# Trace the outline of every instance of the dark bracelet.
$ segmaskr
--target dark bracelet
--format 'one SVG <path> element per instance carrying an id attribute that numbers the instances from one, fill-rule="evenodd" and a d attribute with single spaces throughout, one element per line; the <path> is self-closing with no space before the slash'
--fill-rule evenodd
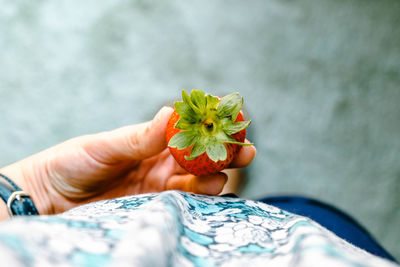
<path id="1" fill-rule="evenodd" d="M 8 212 L 11 217 L 18 215 L 37 215 L 39 214 L 29 194 L 25 192 L 20 188 L 10 179 L 6 176 L 0 173 L 0 196 L 4 201 L 7 205 Z"/>

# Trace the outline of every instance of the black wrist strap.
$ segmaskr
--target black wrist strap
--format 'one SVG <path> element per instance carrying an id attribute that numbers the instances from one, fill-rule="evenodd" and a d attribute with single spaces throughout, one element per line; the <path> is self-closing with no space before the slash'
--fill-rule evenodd
<path id="1" fill-rule="evenodd" d="M 26 193 L 20 188 L 10 179 L 4 175 L 0 173 L 0 196 L 4 201 L 6 203 L 7 207 L 10 217 L 17 215 L 37 215 L 39 214 L 30 196 Z"/>

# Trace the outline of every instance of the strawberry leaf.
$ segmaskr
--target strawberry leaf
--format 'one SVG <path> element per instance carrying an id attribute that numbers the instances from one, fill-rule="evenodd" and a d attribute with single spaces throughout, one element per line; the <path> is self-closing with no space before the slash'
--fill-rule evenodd
<path id="1" fill-rule="evenodd" d="M 186 120 L 189 122 L 193 123 L 197 121 L 197 116 L 196 114 L 190 106 L 183 102 L 175 102 L 174 107 L 175 105 L 175 109 L 182 119 Z"/>
<path id="2" fill-rule="evenodd" d="M 211 110 L 213 111 L 217 110 L 217 108 L 219 101 L 218 97 L 213 96 L 211 95 L 207 95 L 206 98 L 206 103 L 207 101 L 206 106 L 207 104 L 206 108 L 207 110 Z"/>
<path id="3" fill-rule="evenodd" d="M 222 98 L 218 105 L 217 111 L 217 115 L 221 118 L 228 118 L 233 121 L 235 121 L 242 107 L 243 103 L 243 98 L 239 97 L 238 93 L 232 93 Z"/>
<path id="4" fill-rule="evenodd" d="M 205 110 L 207 102 L 206 97 L 204 92 L 200 90 L 195 90 L 195 89 L 191 91 L 191 95 L 190 98 L 192 102 L 195 106 L 199 108 L 200 112 L 202 112 L 202 114 Z"/>
<path id="5" fill-rule="evenodd" d="M 185 157 L 186 160 L 190 160 L 194 159 L 199 156 L 205 152 L 206 152 L 206 138 L 200 138 L 194 145 L 191 151 L 190 157 Z"/>
<path id="6" fill-rule="evenodd" d="M 245 146 L 249 146 L 253 145 L 250 143 L 246 143 L 238 142 L 237 140 L 223 132 L 221 132 L 217 134 L 216 135 L 217 142 L 222 143 L 230 143 Z"/>
<path id="7" fill-rule="evenodd" d="M 195 131 L 183 131 L 174 135 L 170 140 L 168 144 L 169 147 L 175 147 L 180 150 L 183 149 L 184 149 L 192 145 L 196 141 L 198 137 L 198 133 Z"/>
<path id="8" fill-rule="evenodd" d="M 177 123 L 176 123 L 174 127 L 178 129 L 185 130 L 192 130 L 194 129 L 196 124 L 188 121 L 189 120 L 186 120 L 182 118 L 180 118 Z"/>
<path id="9" fill-rule="evenodd" d="M 215 137 L 212 141 L 211 139 L 210 141 L 206 148 L 206 152 L 209 158 L 215 162 L 222 160 L 222 161 L 226 159 L 227 157 L 227 151 L 225 146 L 221 143 L 216 141 Z"/>
<path id="10" fill-rule="evenodd" d="M 194 112 L 196 114 L 200 114 L 200 111 L 198 107 L 194 105 L 190 97 L 185 90 L 182 90 L 182 94 L 183 102 L 189 106 Z"/>
<path id="11" fill-rule="evenodd" d="M 251 121 L 233 122 L 229 121 L 231 120 L 225 120 L 227 121 L 222 121 L 223 125 L 223 131 L 228 135 L 232 135 L 237 133 L 245 129 L 246 128 L 250 125 Z"/>

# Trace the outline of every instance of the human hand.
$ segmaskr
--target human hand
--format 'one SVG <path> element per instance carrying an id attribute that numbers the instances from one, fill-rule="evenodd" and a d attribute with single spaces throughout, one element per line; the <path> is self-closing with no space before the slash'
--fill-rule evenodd
<path id="1" fill-rule="evenodd" d="M 164 106 L 151 121 L 140 124 L 128 126 L 111 131 L 79 137 L 69 140 L 2 169 L 0 171 L 15 181 L 25 191 L 31 195 L 41 215 L 62 212 L 75 206 L 97 200 L 113 198 L 126 195 L 151 192 L 158 192 L 166 190 L 179 190 L 210 195 L 216 195 L 221 192 L 227 179 L 226 174 L 220 173 L 211 176 L 197 177 L 188 173 L 179 166 L 168 150 L 165 135 L 166 124 L 174 109 Z M 255 155 L 256 151 L 253 146 L 247 146 L 242 148 L 238 156 L 230 166 L 235 167 L 243 167 L 248 165 Z"/>

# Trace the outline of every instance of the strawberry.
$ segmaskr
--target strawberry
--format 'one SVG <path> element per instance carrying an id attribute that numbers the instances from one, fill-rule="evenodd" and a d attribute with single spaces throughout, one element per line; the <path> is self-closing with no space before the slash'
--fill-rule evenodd
<path id="1" fill-rule="evenodd" d="M 207 94 L 200 90 L 192 90 L 190 96 L 183 89 L 182 94 L 183 101 L 174 103 L 175 109 L 167 124 L 166 137 L 170 151 L 180 166 L 190 173 L 198 176 L 214 174 L 228 167 L 240 150 L 242 146 L 252 144 L 244 143 L 247 128 L 251 121 L 244 121 L 243 115 L 241 111 L 244 99 L 239 97 L 238 93 L 233 93 L 221 98 Z"/>

